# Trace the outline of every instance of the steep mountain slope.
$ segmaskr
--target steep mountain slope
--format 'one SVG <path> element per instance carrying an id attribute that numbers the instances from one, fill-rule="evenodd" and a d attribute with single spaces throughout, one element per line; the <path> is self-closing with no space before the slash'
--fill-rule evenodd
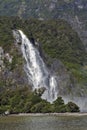
<path id="1" fill-rule="evenodd" d="M 61 16 L 66 14 L 67 13 L 73 16 L 78 15 L 82 20 L 86 20 L 86 17 L 85 16 L 87 15 L 86 10 L 87 12 L 87 0 L 51 0 L 45 1 L 47 0 L 42 1 L 38 0 L 19 0 L 21 1 L 15 0 L 16 1 L 10 0 L 12 1 L 8 0 L 3 0 L 5 1 L 0 0 L 0 15 L 8 15 L 10 16 L 17 15 L 25 17 L 34 17 L 46 19 L 51 18 L 56 18 L 61 17 Z"/>
<path id="2" fill-rule="evenodd" d="M 17 16 L 25 18 L 31 18 L 29 17 L 37 18 L 42 20 L 51 19 L 57 19 L 59 18 L 67 20 L 78 33 L 85 46 L 86 50 L 87 48 L 87 29 L 86 31 L 87 23 L 87 0 L 41 0 L 43 1 L 39 0 L 14 0 L 0 0 L 0 15 L 3 16 Z"/>
<path id="3" fill-rule="evenodd" d="M 0 33 L 1 31 L 0 40 L 0 88 L 1 90 L 5 89 L 21 87 L 27 86 L 28 84 L 26 75 L 23 69 L 24 61 L 22 57 L 22 55 L 20 51 L 20 47 L 16 47 L 12 33 L 12 28 L 16 27 L 15 28 L 23 30 L 28 37 L 30 38 L 34 37 L 35 39 L 40 45 L 42 49 L 40 49 L 41 54 L 44 60 L 48 67 L 51 71 L 55 71 L 58 76 L 58 85 L 60 93 L 60 95 L 71 95 L 73 94 L 79 96 L 87 96 L 87 92 L 86 88 L 87 82 L 86 83 L 87 75 L 86 59 L 87 55 L 83 45 L 77 34 L 71 27 L 68 23 L 62 20 L 58 20 L 54 21 L 50 20 L 51 21 L 40 21 L 35 19 L 23 20 L 20 19 L 16 17 L 16 18 L 11 17 L 9 18 L 3 17 L 1 18 L 0 19 Z"/>

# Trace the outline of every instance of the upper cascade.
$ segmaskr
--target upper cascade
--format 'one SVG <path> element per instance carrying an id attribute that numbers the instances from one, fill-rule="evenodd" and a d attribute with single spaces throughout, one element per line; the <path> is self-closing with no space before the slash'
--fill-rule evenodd
<path id="1" fill-rule="evenodd" d="M 33 90 L 41 88 L 45 88 L 45 92 L 43 93 L 42 98 L 48 100 L 46 101 L 52 102 L 57 99 L 58 93 L 58 86 L 56 78 L 56 76 L 51 74 L 48 70 L 48 69 L 45 64 L 38 50 L 21 30 L 15 30 L 17 31 L 13 31 L 13 33 L 16 39 L 16 42 L 19 42 L 21 38 L 21 50 L 23 54 L 24 60 L 25 58 L 26 63 L 24 67 L 26 73 L 28 77 L 29 82 L 32 86 Z"/>

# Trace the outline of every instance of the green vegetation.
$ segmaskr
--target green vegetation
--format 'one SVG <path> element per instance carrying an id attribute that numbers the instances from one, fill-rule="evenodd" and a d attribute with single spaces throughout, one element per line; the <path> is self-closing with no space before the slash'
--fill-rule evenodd
<path id="1" fill-rule="evenodd" d="M 9 48 L 9 52 L 15 55 L 17 55 L 18 52 L 11 47 L 13 47 L 15 48 L 13 43 L 14 41 L 12 34 L 12 30 L 11 30 L 14 25 L 15 25 L 17 29 L 21 29 L 26 33 L 29 38 L 31 37 L 31 33 L 32 33 L 34 38 L 40 43 L 41 43 L 42 47 L 44 51 L 48 56 L 52 58 L 56 58 L 61 60 L 69 67 L 71 66 L 67 63 L 71 63 L 72 66 L 74 64 L 79 65 L 83 65 L 86 59 L 86 55 L 83 44 L 82 43 L 76 32 L 74 31 L 68 23 L 62 20 L 58 20 L 52 21 L 53 20 L 47 21 L 41 21 L 34 19 L 24 20 L 20 20 L 20 19 L 16 17 L 14 19 L 13 17 L 7 18 L 2 18 L 4 17 L 0 18 L 0 31 L 1 33 L 0 38 L 1 36 L 0 46 L 2 46 L 5 50 L 6 52 Z M 18 60 L 15 58 L 14 58 L 14 59 Z"/>
<path id="2" fill-rule="evenodd" d="M 66 106 L 67 110 L 67 111 L 72 112 L 79 112 L 80 111 L 79 108 L 75 103 L 70 102 L 66 105 L 67 107 Z"/>
<path id="3" fill-rule="evenodd" d="M 23 66 L 24 60 L 23 60 L 21 52 L 18 49 L 14 43 L 14 39 L 12 34 L 12 30 L 15 26 L 15 28 L 23 30 L 24 32 L 28 37 L 29 38 L 33 37 L 38 42 L 39 42 L 42 52 L 43 57 L 44 55 L 44 60 L 48 67 L 50 67 L 53 62 L 53 61 L 58 60 L 62 61 L 63 64 L 67 71 L 65 72 L 71 74 L 73 78 L 72 78 L 69 80 L 75 79 L 75 87 L 77 87 L 76 85 L 78 84 L 78 89 L 83 91 L 85 92 L 81 94 L 87 95 L 86 85 L 87 87 L 87 69 L 86 65 L 87 59 L 87 54 L 81 41 L 77 34 L 66 21 L 62 20 L 56 20 L 42 21 L 34 19 L 21 19 L 17 17 L 0 17 L 0 45 L 3 49 L 5 53 L 9 53 L 13 58 L 12 59 L 12 63 L 9 64 L 5 59 L 4 62 L 5 68 L 3 72 L 0 72 L 0 90 L 4 89 L 5 90 L 9 88 L 15 88 L 27 86 L 28 83 L 26 81 L 25 74 L 23 70 Z M 58 73 L 59 69 L 56 65 L 56 73 Z M 71 93 L 72 93 L 70 87 L 68 87 Z M 63 90 L 63 85 L 62 88 Z"/>
<path id="4" fill-rule="evenodd" d="M 2 114 L 6 112 L 7 111 L 11 112 L 10 113 L 10 114 L 25 113 L 49 113 L 53 112 L 54 114 L 54 112 L 58 113 L 63 112 L 61 113 L 66 112 L 79 112 L 79 107 L 75 104 L 71 102 L 69 102 L 69 103 L 65 105 L 63 100 L 62 97 L 58 97 L 56 101 L 53 102 L 53 104 L 51 104 L 45 100 L 44 99 L 40 99 L 42 98 L 35 93 L 37 92 L 31 92 L 28 87 L 24 88 L 19 89 L 19 88 L 15 90 L 8 90 L 3 93 L 0 94 L 0 114 Z"/>
<path id="5" fill-rule="evenodd" d="M 49 112 L 65 112 L 69 111 L 71 112 L 75 111 L 79 111 L 78 107 L 73 104 L 71 104 L 65 105 L 64 102 L 61 97 L 56 100 L 53 104 L 51 104 L 46 101 L 41 99 L 40 97 L 45 90 L 44 89 L 40 90 L 39 89 L 39 94 L 36 90 L 34 93 L 29 91 L 25 91 L 27 88 L 24 90 L 20 90 L 20 88 L 24 89 L 25 86 L 28 86 L 26 81 L 23 69 L 23 64 L 24 62 L 20 52 L 16 47 L 14 43 L 14 39 L 12 34 L 12 30 L 15 25 L 15 28 L 23 30 L 24 32 L 29 38 L 34 37 L 36 41 L 40 44 L 44 56 L 45 56 L 44 60 L 49 68 L 53 62 L 53 60 L 58 59 L 62 61 L 66 68 L 68 73 L 71 73 L 75 79 L 75 80 L 79 85 L 80 83 L 78 90 L 81 86 L 83 91 L 83 88 L 86 94 L 87 92 L 86 87 L 83 87 L 87 85 L 87 73 L 86 60 L 87 54 L 81 41 L 77 34 L 71 27 L 68 23 L 63 20 L 59 20 L 51 21 L 53 20 L 45 21 L 41 21 L 34 19 L 25 20 L 20 19 L 17 17 L 11 17 L 9 18 L 5 17 L 1 17 L 0 20 L 0 34 L 1 32 L 0 39 L 0 46 L 4 49 L 5 53 L 9 53 L 13 58 L 12 57 L 12 62 L 10 65 L 5 59 L 4 61 L 5 67 L 4 71 L 0 71 L 0 105 L 0 112 L 2 113 L 7 110 L 8 110 L 12 113 L 16 113 L 25 112 L 25 113 L 30 112 L 36 113 L 37 112 L 44 112 L 42 113 Z M 68 89 L 71 91 L 71 88 Z"/>
<path id="6" fill-rule="evenodd" d="M 66 67 L 68 71 L 72 73 L 75 78 L 76 78 L 77 82 L 81 84 L 81 83 L 85 84 L 86 82 L 87 75 L 86 71 L 84 74 L 84 68 L 86 64 L 87 58 L 87 52 L 86 54 L 85 49 L 80 39 L 77 34 L 71 27 L 68 23 L 62 20 L 58 20 L 52 21 L 54 20 L 45 21 L 41 21 L 34 19 L 31 19 L 23 21 L 23 26 L 21 23 L 21 27 L 17 22 L 16 26 L 24 31 L 29 38 L 31 37 L 31 32 L 33 35 L 33 36 L 36 40 L 36 41 L 40 43 L 44 54 L 47 55 L 47 59 L 49 60 L 45 60 L 47 65 L 50 66 L 52 64 L 52 60 L 54 59 L 58 59 L 62 61 Z"/>
<path id="7" fill-rule="evenodd" d="M 62 97 L 58 97 L 56 100 L 56 101 L 53 102 L 54 108 L 54 112 L 60 113 L 63 112 L 61 113 L 67 112 L 66 107 L 66 105 L 65 105 L 63 100 Z"/>

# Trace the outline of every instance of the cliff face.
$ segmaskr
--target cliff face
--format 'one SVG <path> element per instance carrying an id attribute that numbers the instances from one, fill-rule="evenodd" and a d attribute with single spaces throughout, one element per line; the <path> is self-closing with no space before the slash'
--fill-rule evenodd
<path id="1" fill-rule="evenodd" d="M 27 77 L 23 69 L 22 63 L 23 65 L 23 60 L 20 54 L 20 53 L 16 48 L 16 47 L 12 49 L 11 47 L 10 49 L 12 50 L 8 50 L 7 53 L 4 48 L 5 47 L 1 47 L 0 45 L 0 92 L 2 92 L 4 90 L 15 89 L 24 87 L 28 86 L 28 82 Z M 11 51 L 13 52 L 10 52 Z"/>
<path id="2" fill-rule="evenodd" d="M 15 0 L 15 3 L 14 0 L 9 1 L 11 0 L 6 0 L 2 1 L 2 0 L 0 2 L 0 15 L 7 15 L 5 16 L 10 15 L 8 16 L 19 15 L 21 18 L 21 16 L 26 17 L 33 17 L 45 19 L 52 18 L 56 18 L 61 17 L 66 14 L 68 14 L 72 16 L 78 15 L 80 19 L 84 20 L 85 22 L 87 14 L 86 12 L 87 10 L 87 0 L 51 0 L 45 1 L 47 0 L 42 1 L 38 0 L 19 0 L 21 1 Z"/>
<path id="3" fill-rule="evenodd" d="M 87 48 L 87 29 L 86 31 L 87 25 L 87 0 L 46 0 L 42 1 L 38 0 L 14 0 L 16 1 L 12 0 L 0 0 L 0 15 L 3 16 L 19 16 L 21 18 L 32 18 L 30 17 L 37 18 L 42 20 L 53 19 L 58 19 L 58 18 L 67 20 L 78 33 L 85 46 L 86 50 Z"/>
<path id="4" fill-rule="evenodd" d="M 12 29 L 14 25 L 17 29 L 21 29 L 28 37 L 30 39 L 34 38 L 40 45 L 40 51 L 44 61 L 49 69 L 53 72 L 53 71 L 57 73 L 58 79 L 58 83 L 59 91 L 60 95 L 68 95 L 87 96 L 87 92 L 86 88 L 87 82 L 86 83 L 87 75 L 86 59 L 87 55 L 83 45 L 77 34 L 71 27 L 68 23 L 62 20 L 52 21 L 53 20 L 47 21 L 40 21 L 35 19 L 23 20 L 20 19 L 16 17 L 16 18 L 11 17 L 7 18 L 1 17 L 0 20 L 0 31 L 1 33 L 0 38 L 1 36 L 0 45 L 0 88 L 1 90 L 5 89 L 13 89 L 13 88 L 29 86 L 27 79 L 27 77 L 24 71 L 23 67 L 25 63 L 24 59 L 22 58 L 22 54 L 20 50 L 20 44 L 19 47 L 15 44 L 15 39 L 13 38 Z"/>

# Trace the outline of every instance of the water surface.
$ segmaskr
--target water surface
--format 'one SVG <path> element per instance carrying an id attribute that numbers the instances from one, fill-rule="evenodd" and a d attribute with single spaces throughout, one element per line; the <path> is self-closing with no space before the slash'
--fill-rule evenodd
<path id="1" fill-rule="evenodd" d="M 87 130 L 87 116 L 34 116 L 36 117 L 32 116 L 10 116 L 6 117 L 0 117 L 0 130 Z"/>

